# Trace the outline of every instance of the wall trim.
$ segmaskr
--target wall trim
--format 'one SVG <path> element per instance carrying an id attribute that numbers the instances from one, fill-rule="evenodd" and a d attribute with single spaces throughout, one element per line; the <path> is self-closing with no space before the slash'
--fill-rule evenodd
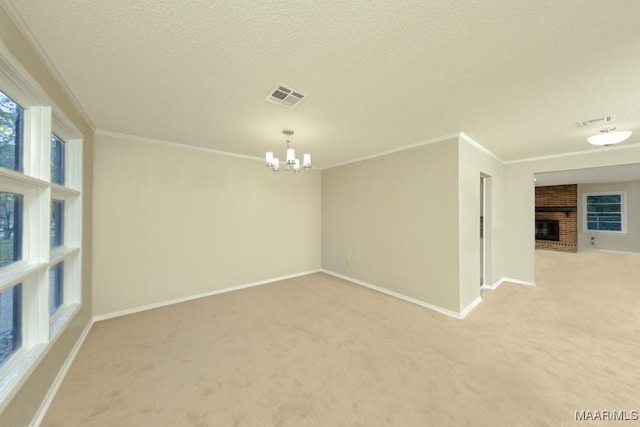
<path id="1" fill-rule="evenodd" d="M 635 255 L 640 255 L 640 252 L 630 251 L 611 250 L 605 249 L 592 249 L 588 248 L 586 249 L 579 249 L 580 252 L 594 252 L 605 253 L 616 254 Z"/>
<path id="2" fill-rule="evenodd" d="M 488 155 L 496 160 L 500 162 L 502 162 L 502 160 L 496 155 L 491 151 L 476 141 L 464 132 L 460 132 L 459 137 L 463 140 L 479 150 L 484 153 Z"/>
<path id="3" fill-rule="evenodd" d="M 434 143 L 440 142 L 451 139 L 459 138 L 461 133 L 451 133 L 438 137 L 425 140 L 407 145 L 383 151 L 378 153 L 339 163 L 322 168 L 322 170 L 325 170 L 334 168 L 375 158 L 384 156 L 398 152 L 404 151 L 415 148 Z"/>
<path id="4" fill-rule="evenodd" d="M 533 282 L 516 279 L 505 277 L 504 277 L 500 279 L 500 284 L 503 282 L 507 282 L 513 284 L 528 286 L 532 287 L 536 287 L 536 284 Z M 496 287 L 500 285 L 498 283 L 498 285 Z"/>
<path id="5" fill-rule="evenodd" d="M 233 157 L 253 160 L 258 161 L 264 161 L 264 158 L 260 157 L 246 155 L 220 150 L 204 147 L 183 143 L 174 142 L 126 134 L 102 130 L 96 130 L 94 134 L 100 136 L 112 137 L 136 142 L 159 145 L 169 147 L 186 149 Z"/>
<path id="6" fill-rule="evenodd" d="M 610 151 L 636 148 L 640 148 L 640 143 L 631 144 L 619 146 L 615 146 L 600 148 L 578 151 L 542 156 L 533 157 L 511 160 L 502 162 L 505 165 L 536 161 L 550 159 L 566 157 L 578 156 L 592 154 L 596 153 L 600 153 L 604 150 Z"/>
<path id="7" fill-rule="evenodd" d="M 485 284 L 484 283 L 481 287 L 481 289 L 490 290 L 495 290 L 504 282 L 504 278 L 500 278 L 492 284 L 491 285 Z"/>
<path id="8" fill-rule="evenodd" d="M 463 309 L 460 313 L 460 319 L 464 319 L 469 313 L 483 301 L 482 297 L 479 295 L 478 297 Z"/>
<path id="9" fill-rule="evenodd" d="M 384 294 L 403 300 L 454 318 L 461 320 L 474 308 L 483 300 L 480 296 L 475 300 L 460 313 L 431 304 L 387 289 L 338 273 L 325 269 L 321 269 L 321 272 L 353 283 Z"/>
<path id="10" fill-rule="evenodd" d="M 178 298 L 145 305 L 94 316 L 92 322 L 97 322 L 153 309 L 193 300 L 248 288 L 258 286 L 311 274 L 321 272 L 321 269 L 316 269 L 268 279 L 249 283 L 215 290 L 211 291 Z"/>
<path id="11" fill-rule="evenodd" d="M 82 345 L 89 333 L 92 327 L 94 322 L 90 319 L 81 334 L 76 343 L 67 357 L 62 367 L 56 376 L 40 406 L 36 412 L 32 421 L 29 427 L 38 427 L 43 420 L 56 394 Z"/>
<path id="12" fill-rule="evenodd" d="M 481 289 L 486 290 L 496 290 L 502 283 L 507 282 L 513 284 L 534 287 L 537 285 L 533 282 L 526 281 L 503 277 L 490 285 L 484 284 L 481 287 Z"/>
<path id="13" fill-rule="evenodd" d="M 0 0 L 0 3 L 5 10 L 10 19 L 24 38 L 27 43 L 33 50 L 42 63 L 45 69 L 51 76 L 55 82 L 62 90 L 65 96 L 69 101 L 74 110 L 79 114 L 91 131 L 95 131 L 96 128 L 91 119 L 84 110 L 75 95 L 68 86 L 41 45 L 37 41 L 29 27 L 25 22 L 13 3 L 10 1 Z M 55 106 L 58 111 L 62 111 L 57 105 L 49 100 L 48 103 Z M 28 72 L 25 74 L 31 76 Z"/>

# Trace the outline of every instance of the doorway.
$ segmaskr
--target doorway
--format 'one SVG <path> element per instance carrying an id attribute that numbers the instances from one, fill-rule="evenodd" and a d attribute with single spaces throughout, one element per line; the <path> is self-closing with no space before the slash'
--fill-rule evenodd
<path id="1" fill-rule="evenodd" d="M 480 178 L 480 191 L 479 222 L 480 248 L 480 286 L 486 286 L 489 279 L 490 261 L 491 258 L 489 249 L 491 240 L 491 203 L 490 199 L 491 195 L 491 187 L 490 189 L 491 180 L 490 176 L 481 173 Z"/>

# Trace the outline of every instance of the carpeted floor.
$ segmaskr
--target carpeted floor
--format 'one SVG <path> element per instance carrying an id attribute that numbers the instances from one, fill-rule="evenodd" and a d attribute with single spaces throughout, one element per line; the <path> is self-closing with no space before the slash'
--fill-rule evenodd
<path id="1" fill-rule="evenodd" d="M 57 394 L 42 426 L 509 426 L 592 425 L 585 421 L 575 423 L 576 410 L 640 410 L 640 256 L 597 253 L 570 254 L 537 250 L 537 288 L 507 284 L 483 294 L 485 300 L 462 322 L 321 273 L 95 323 Z"/>

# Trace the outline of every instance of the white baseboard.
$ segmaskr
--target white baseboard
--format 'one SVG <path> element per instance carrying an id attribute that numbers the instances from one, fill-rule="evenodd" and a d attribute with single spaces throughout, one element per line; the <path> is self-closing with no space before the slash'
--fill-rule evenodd
<path id="1" fill-rule="evenodd" d="M 481 287 L 481 289 L 488 290 L 495 290 L 504 282 L 504 278 L 502 278 L 490 285 L 484 284 Z"/>
<path id="2" fill-rule="evenodd" d="M 460 313 L 431 304 L 381 287 L 347 276 L 329 270 L 323 269 L 321 271 L 329 275 L 343 279 L 362 286 L 385 294 L 435 311 L 448 316 L 458 319 L 462 319 L 483 300 L 480 296 L 475 300 Z"/>
<path id="3" fill-rule="evenodd" d="M 66 360 L 50 387 L 45 397 L 37 411 L 29 427 L 39 427 L 45 416 L 55 396 L 78 352 L 91 329 L 94 321 L 90 320 L 84 329 Z"/>
<path id="4" fill-rule="evenodd" d="M 536 287 L 535 283 L 521 280 L 503 277 L 498 280 L 491 285 L 487 285 L 485 284 L 481 286 L 481 289 L 486 290 L 496 290 L 502 283 L 507 282 L 513 284 Z"/>
<path id="5" fill-rule="evenodd" d="M 535 287 L 536 286 L 534 282 L 525 281 L 511 278 L 503 277 L 500 282 L 507 282 L 513 284 Z"/>
<path id="6" fill-rule="evenodd" d="M 481 296 L 478 296 L 478 297 L 462 310 L 459 316 L 460 319 L 464 319 L 474 308 L 480 304 L 483 300 Z"/>
<path id="7" fill-rule="evenodd" d="M 585 250 L 580 250 L 579 248 L 579 251 L 590 252 L 595 252 L 606 253 L 617 254 L 636 255 L 640 255 L 640 252 L 628 251 L 611 250 L 605 249 L 597 249 L 593 250 L 589 249 Z"/>
<path id="8" fill-rule="evenodd" d="M 175 304 L 224 293 L 230 292 L 280 281 L 310 274 L 319 272 L 322 270 L 312 270 L 264 280 L 216 290 L 174 299 L 146 305 L 131 308 L 114 312 L 98 315 L 93 317 L 93 321 L 96 322 L 127 315 L 149 310 Z"/>

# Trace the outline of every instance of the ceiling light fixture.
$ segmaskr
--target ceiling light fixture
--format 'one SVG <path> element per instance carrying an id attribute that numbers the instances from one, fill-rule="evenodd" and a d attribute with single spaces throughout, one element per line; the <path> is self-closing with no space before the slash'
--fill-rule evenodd
<path id="1" fill-rule="evenodd" d="M 587 140 L 590 144 L 600 146 L 610 146 L 624 141 L 630 137 L 633 131 L 616 131 L 616 127 L 609 127 L 601 129 L 599 134 L 594 135 L 587 138 Z"/>
<path id="2" fill-rule="evenodd" d="M 282 133 L 286 136 L 286 142 L 287 146 L 286 155 L 286 169 L 284 170 L 295 172 L 295 173 L 300 172 L 301 168 L 299 159 L 295 157 L 295 152 L 293 148 L 290 148 L 290 136 L 294 134 L 294 131 L 289 129 L 283 129 Z M 265 159 L 265 165 L 276 173 L 280 171 L 280 163 L 279 158 L 274 157 L 274 152 L 266 152 Z M 312 167 L 311 162 L 311 155 L 307 153 L 303 155 L 302 169 L 309 170 Z"/>

